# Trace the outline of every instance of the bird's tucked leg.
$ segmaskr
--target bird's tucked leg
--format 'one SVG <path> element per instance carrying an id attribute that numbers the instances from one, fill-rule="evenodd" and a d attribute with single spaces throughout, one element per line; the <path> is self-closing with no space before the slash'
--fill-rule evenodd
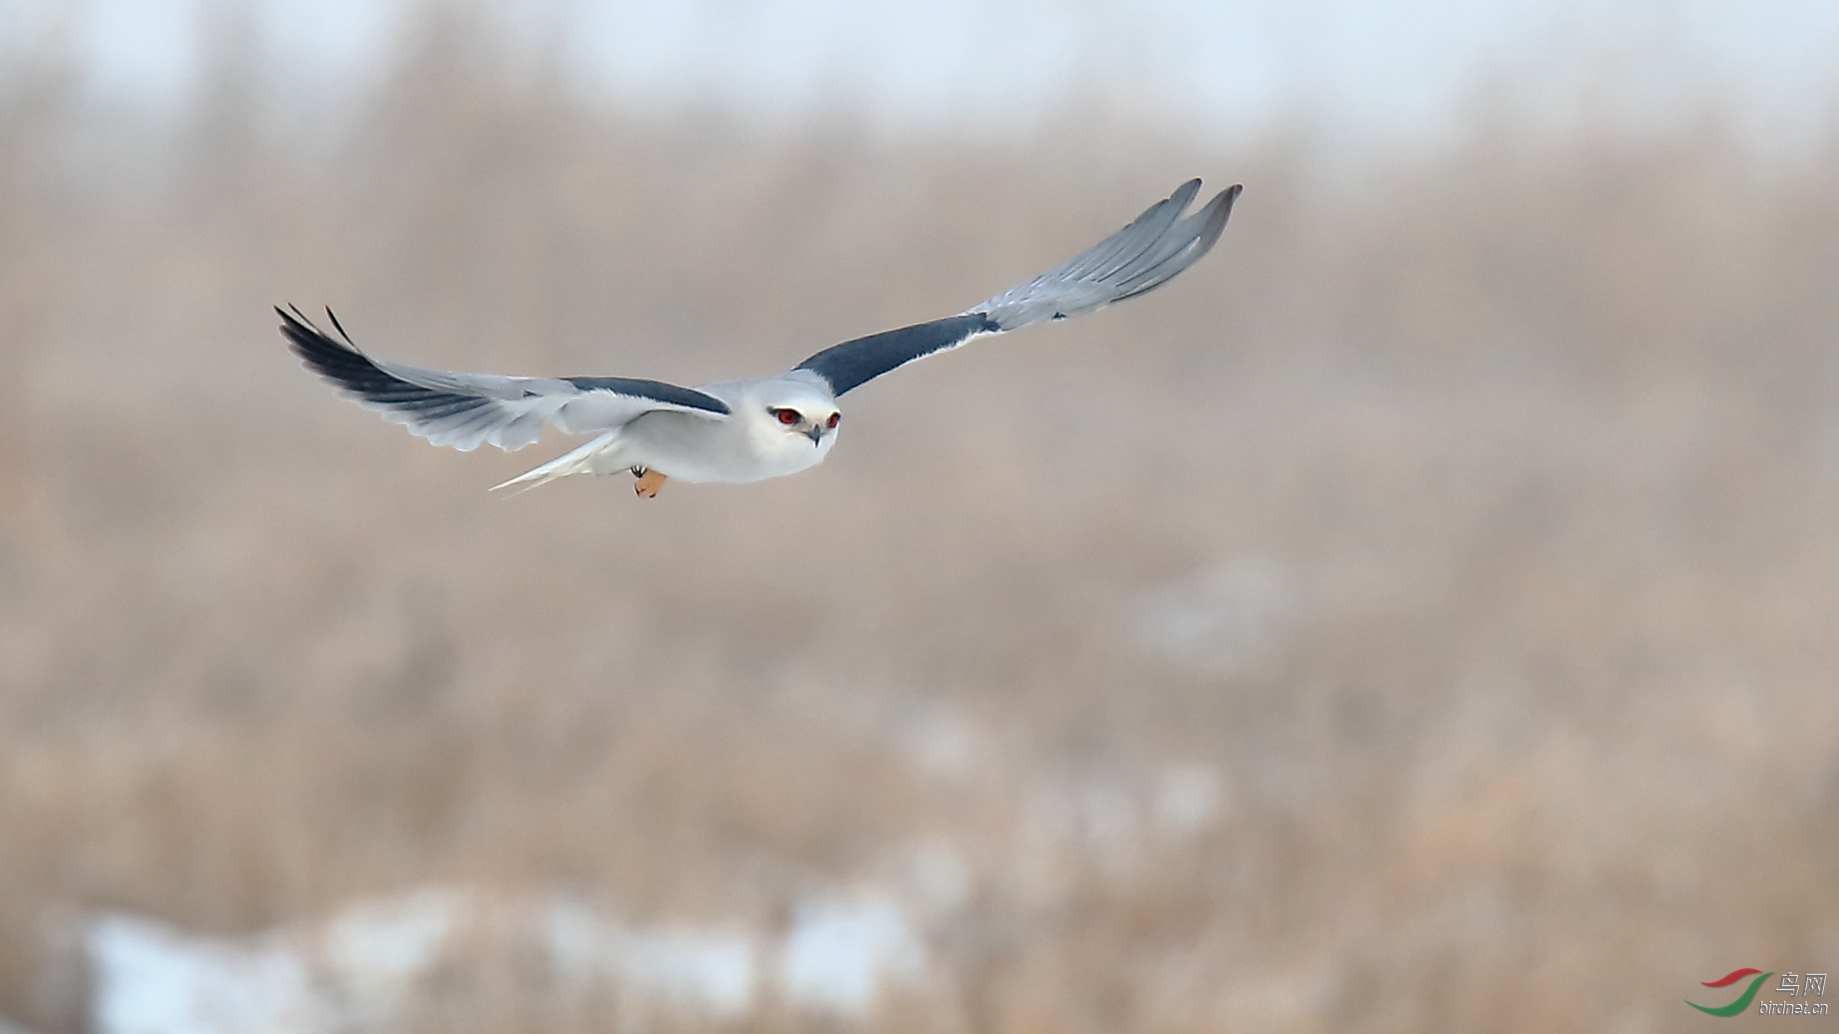
<path id="1" fill-rule="evenodd" d="M 636 466 L 631 469 L 636 477 L 635 490 L 637 495 L 644 498 L 655 498 L 667 477 L 658 471 Z"/>

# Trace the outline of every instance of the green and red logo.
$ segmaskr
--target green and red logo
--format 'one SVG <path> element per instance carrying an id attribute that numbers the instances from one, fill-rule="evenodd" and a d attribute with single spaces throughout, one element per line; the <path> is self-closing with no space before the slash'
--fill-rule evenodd
<path id="1" fill-rule="evenodd" d="M 1703 986 L 1711 988 L 1728 988 L 1747 980 L 1747 984 L 1732 1002 L 1722 1006 L 1706 1006 L 1687 1000 L 1687 1004 L 1709 1015 L 1731 1017 L 1749 1010 L 1754 1002 L 1758 1015 L 1830 1015 L 1829 1003 L 1806 1000 L 1825 997 L 1828 974 L 1781 971 L 1779 984 L 1771 990 L 1772 997 L 1756 1002 L 1757 996 L 1774 972 L 1763 972 L 1755 968 L 1742 968 L 1731 972 L 1720 979 L 1702 982 Z"/>
<path id="2" fill-rule="evenodd" d="M 1724 1017 L 1734 1016 L 1746 1010 L 1751 1004 L 1764 982 L 1774 974 L 1753 968 L 1740 968 L 1717 980 L 1701 982 L 1703 987 L 1722 988 L 1730 986 L 1748 977 L 1754 977 L 1739 996 L 1727 1005 L 1716 1007 L 1706 1006 L 1687 1000 L 1687 1004 L 1707 1014 Z"/>

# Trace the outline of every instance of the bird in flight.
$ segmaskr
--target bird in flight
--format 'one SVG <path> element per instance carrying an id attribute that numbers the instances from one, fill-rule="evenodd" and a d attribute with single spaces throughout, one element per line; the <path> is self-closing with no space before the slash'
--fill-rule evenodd
<path id="1" fill-rule="evenodd" d="M 500 484 L 495 489 L 526 489 L 571 474 L 634 473 L 639 496 L 655 497 L 664 481 L 747 483 L 796 473 L 822 463 L 835 443 L 841 419 L 838 398 L 867 381 L 924 357 L 1039 322 L 1077 316 L 1156 288 L 1194 264 L 1210 250 L 1222 232 L 1242 185 L 1230 186 L 1191 214 L 1185 213 L 1201 185 L 1195 178 L 1086 252 L 961 314 L 854 339 L 817 352 L 786 373 L 766 378 L 723 381 L 688 388 L 652 380 L 611 377 L 516 377 L 425 369 L 373 358 L 357 348 L 328 308 L 334 339 L 293 308 L 276 310 L 291 350 L 344 394 L 435 444 L 471 451 L 484 441 L 508 451 L 528 446 L 549 423 L 566 433 L 596 436 L 573 451 Z"/>

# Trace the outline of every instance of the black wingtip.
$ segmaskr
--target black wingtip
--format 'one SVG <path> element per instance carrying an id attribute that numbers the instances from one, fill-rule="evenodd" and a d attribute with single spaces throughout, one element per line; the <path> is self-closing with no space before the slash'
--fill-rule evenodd
<path id="1" fill-rule="evenodd" d="M 327 317 L 340 336 L 354 351 L 360 351 L 350 337 L 334 312 L 328 305 L 325 309 Z"/>
<path id="2" fill-rule="evenodd" d="M 328 307 L 325 312 L 342 340 L 335 339 L 320 328 L 295 305 L 290 303 L 284 308 L 277 306 L 273 309 L 282 321 L 280 331 L 289 344 L 291 350 L 316 369 L 323 371 L 328 358 L 340 353 L 358 357 L 369 364 L 369 358 L 353 343 L 333 312 Z"/>
<path id="3" fill-rule="evenodd" d="M 372 367 L 371 361 L 360 352 L 328 336 L 295 306 L 290 305 L 284 309 L 278 306 L 274 309 L 283 322 L 279 328 L 291 351 L 310 368 L 323 375 L 339 380 L 358 367 Z"/>
<path id="4" fill-rule="evenodd" d="M 298 308 L 290 304 L 286 308 L 276 305 L 273 310 L 281 320 L 280 332 L 297 352 L 302 338 L 309 338 L 318 331 L 300 314 Z"/>
<path id="5" fill-rule="evenodd" d="M 365 402 L 402 412 L 411 412 L 419 418 L 450 416 L 486 405 L 485 400 L 435 391 L 403 381 L 377 366 L 374 361 L 350 344 L 325 333 L 293 305 L 275 309 L 283 321 L 280 330 L 290 349 L 307 368 L 330 382 L 337 388 Z"/>
<path id="6" fill-rule="evenodd" d="M 285 309 L 277 305 L 274 310 L 282 320 L 281 331 L 290 341 L 298 343 L 302 338 L 323 337 L 323 332 L 294 305 L 290 303 Z"/>

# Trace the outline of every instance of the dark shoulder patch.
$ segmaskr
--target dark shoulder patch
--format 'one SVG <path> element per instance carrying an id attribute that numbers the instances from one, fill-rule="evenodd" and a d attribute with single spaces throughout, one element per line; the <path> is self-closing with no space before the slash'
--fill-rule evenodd
<path id="1" fill-rule="evenodd" d="M 611 377 L 568 377 L 563 379 L 583 391 L 603 390 L 624 396 L 647 399 L 723 415 L 731 414 L 729 407 L 719 399 L 693 389 L 651 380 Z"/>
<path id="2" fill-rule="evenodd" d="M 908 363 L 936 352 L 953 347 L 979 332 L 997 332 L 1001 328 L 984 313 L 971 313 L 888 331 L 838 344 L 817 353 L 796 367 L 816 373 L 831 385 L 833 394 L 840 396 L 865 382 Z"/>

